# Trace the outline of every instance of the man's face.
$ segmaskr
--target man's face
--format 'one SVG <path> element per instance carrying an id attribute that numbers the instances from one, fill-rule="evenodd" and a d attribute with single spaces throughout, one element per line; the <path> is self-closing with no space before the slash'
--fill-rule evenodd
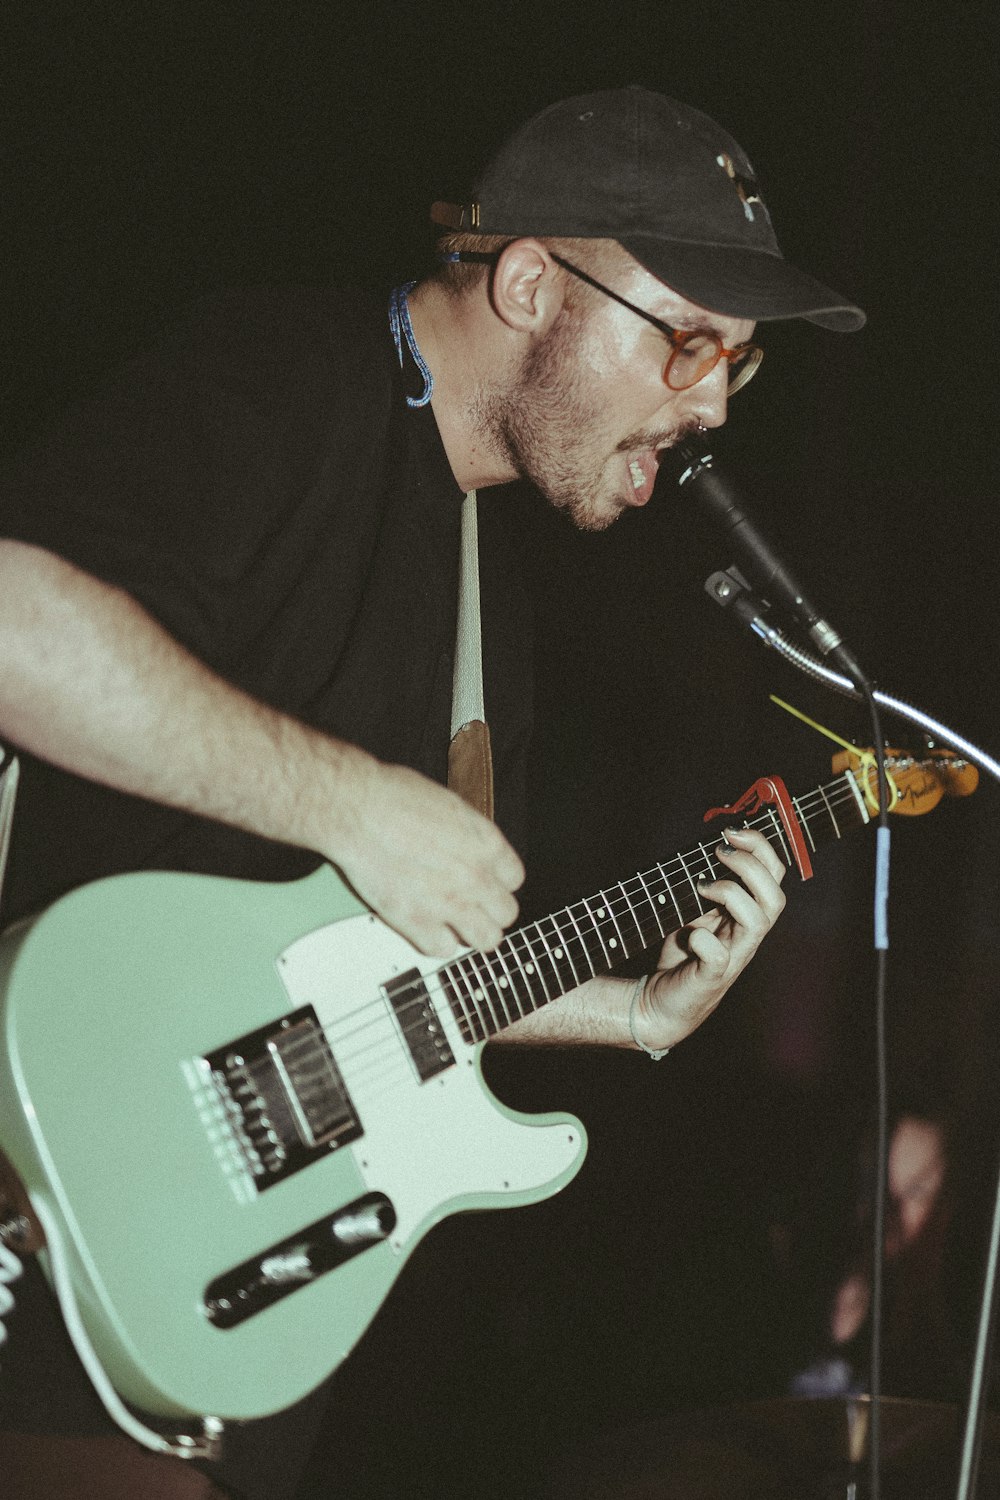
<path id="1" fill-rule="evenodd" d="M 567 512 L 580 529 L 604 530 L 627 508 L 646 504 L 653 491 L 660 453 L 699 427 L 718 427 L 725 421 L 728 365 L 724 358 L 699 384 L 681 392 L 668 388 L 663 375 L 671 347 L 666 335 L 591 287 L 578 286 L 546 335 L 531 348 L 511 389 L 494 405 L 494 431 L 519 474 L 531 481 L 554 506 Z M 620 260 L 597 277 L 630 301 L 678 330 L 712 330 L 728 348 L 750 340 L 754 324 L 706 311 L 670 290 L 621 250 Z"/>

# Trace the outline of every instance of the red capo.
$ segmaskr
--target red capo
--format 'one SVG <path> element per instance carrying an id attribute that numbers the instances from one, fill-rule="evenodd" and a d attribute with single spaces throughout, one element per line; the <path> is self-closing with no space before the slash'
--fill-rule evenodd
<path id="1" fill-rule="evenodd" d="M 812 877 L 813 871 L 803 832 L 786 785 L 780 777 L 759 778 L 733 805 L 710 809 L 704 816 L 705 823 L 719 816 L 732 816 L 744 813 L 749 816 L 757 812 L 762 806 L 769 805 L 776 807 L 791 853 L 802 879 L 806 880 Z"/>

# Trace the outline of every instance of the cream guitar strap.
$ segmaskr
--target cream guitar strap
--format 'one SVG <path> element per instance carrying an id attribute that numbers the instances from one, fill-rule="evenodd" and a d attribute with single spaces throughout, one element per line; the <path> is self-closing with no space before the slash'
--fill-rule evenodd
<path id="1" fill-rule="evenodd" d="M 478 548 L 477 498 L 474 490 L 467 493 L 462 508 L 458 614 L 453 684 L 451 735 L 448 762 L 448 786 L 484 816 L 492 819 L 494 810 L 492 764 L 489 731 L 485 718 L 483 680 Z"/>

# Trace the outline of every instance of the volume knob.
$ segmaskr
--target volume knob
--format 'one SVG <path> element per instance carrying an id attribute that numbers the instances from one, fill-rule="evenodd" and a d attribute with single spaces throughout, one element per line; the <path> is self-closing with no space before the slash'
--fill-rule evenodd
<path id="1" fill-rule="evenodd" d="M 260 1265 L 260 1275 L 265 1282 L 272 1285 L 283 1285 L 306 1282 L 312 1279 L 315 1274 L 307 1246 L 301 1245 L 284 1252 L 264 1258 Z"/>
<path id="2" fill-rule="evenodd" d="M 331 1221 L 331 1233 L 344 1246 L 376 1243 L 386 1239 L 392 1227 L 394 1217 L 390 1206 L 386 1203 L 373 1203 L 357 1210 L 340 1214 Z"/>

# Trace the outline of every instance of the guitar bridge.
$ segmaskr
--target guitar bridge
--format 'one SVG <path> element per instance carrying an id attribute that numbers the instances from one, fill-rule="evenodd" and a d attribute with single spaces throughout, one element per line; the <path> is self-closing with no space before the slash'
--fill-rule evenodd
<path id="1" fill-rule="evenodd" d="M 230 1150 L 249 1173 L 258 1191 L 263 1191 L 305 1167 L 317 1157 L 361 1137 L 362 1127 L 331 1049 L 313 1008 L 309 1005 L 221 1047 L 201 1059 L 219 1103 Z"/>

